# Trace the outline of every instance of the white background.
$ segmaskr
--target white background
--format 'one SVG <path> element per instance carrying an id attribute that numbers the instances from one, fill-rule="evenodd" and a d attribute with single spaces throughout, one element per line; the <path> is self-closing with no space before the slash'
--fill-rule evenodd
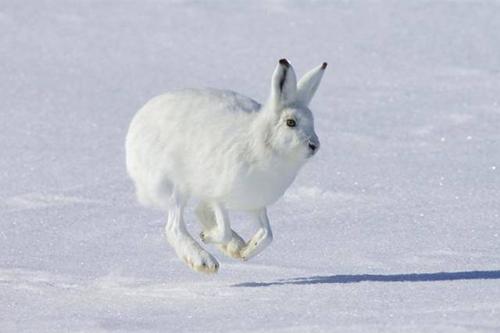
<path id="1" fill-rule="evenodd" d="M 500 3 L 495 1 L 293 1 L 247 2 L 112 1 L 11 1 L 0 1 L 0 332 L 214 332 L 430 332 L 499 331 L 500 325 Z M 269 249 L 245 264 L 223 257 L 210 248 L 222 262 L 220 272 L 212 277 L 191 272 L 165 243 L 163 213 L 139 208 L 124 166 L 124 139 L 131 116 L 151 97 L 171 89 L 208 86 L 233 89 L 263 102 L 268 94 L 271 74 L 279 57 L 289 58 L 299 75 L 326 60 L 330 64 L 312 106 L 322 147 L 282 199 L 269 209 L 275 240 Z M 233 224 L 247 237 L 253 232 L 244 215 L 233 214 Z M 193 234 L 200 232 L 190 209 L 186 216 Z"/>

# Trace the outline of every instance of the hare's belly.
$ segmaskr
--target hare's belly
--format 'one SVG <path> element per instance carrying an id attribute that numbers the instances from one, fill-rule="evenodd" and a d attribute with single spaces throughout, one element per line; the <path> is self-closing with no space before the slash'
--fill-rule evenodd
<path id="1" fill-rule="evenodd" d="M 251 173 L 241 177 L 234 184 L 231 191 L 223 199 L 226 208 L 232 210 L 255 210 L 269 205 L 277 201 L 284 193 L 294 180 L 296 173 L 291 170 L 285 170 L 281 173 L 276 171 L 264 173 L 260 172 Z"/>

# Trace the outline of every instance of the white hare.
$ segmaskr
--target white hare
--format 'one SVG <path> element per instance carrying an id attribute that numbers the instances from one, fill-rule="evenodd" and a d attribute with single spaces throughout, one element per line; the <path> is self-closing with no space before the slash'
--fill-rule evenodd
<path id="1" fill-rule="evenodd" d="M 201 239 L 206 243 L 214 243 L 225 254 L 231 257 L 246 260 L 262 251 L 273 239 L 265 207 L 278 200 L 293 181 L 301 167 L 319 148 L 319 140 L 314 130 L 313 115 L 307 106 L 317 89 L 327 64 L 323 64 L 307 73 L 297 84 L 295 72 L 287 60 L 282 58 L 273 73 L 270 98 L 262 105 L 247 97 L 228 90 L 202 89 L 184 90 L 165 94 L 152 99 L 136 114 L 130 125 L 126 140 L 126 160 L 128 173 L 135 183 L 138 200 L 145 205 L 159 208 L 169 213 L 166 228 L 167 240 L 174 248 L 178 256 L 196 271 L 210 273 L 218 271 L 219 265 L 215 258 L 202 248 L 188 232 L 183 220 L 183 210 L 189 197 L 196 198 L 199 202 L 196 213 L 202 225 Z M 228 213 L 232 210 L 247 211 L 260 228 L 247 243 L 231 228 Z"/>

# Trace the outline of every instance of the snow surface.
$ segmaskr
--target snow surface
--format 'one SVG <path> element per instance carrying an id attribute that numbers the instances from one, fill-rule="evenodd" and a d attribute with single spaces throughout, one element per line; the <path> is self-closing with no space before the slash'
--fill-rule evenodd
<path id="1" fill-rule="evenodd" d="M 500 332 L 500 3 L 496 1 L 271 1 L 267 2 L 135 1 L 0 1 L 0 332 L 223 332 Z M 165 220 L 160 212 L 139 208 L 124 167 L 124 138 L 130 118 L 149 98 L 173 88 L 209 86 L 234 89 L 262 101 L 267 96 L 270 77 L 278 58 L 287 56 L 300 74 L 325 60 L 329 67 L 312 105 L 323 149 L 305 168 L 283 199 L 269 209 L 275 240 L 267 250 L 246 264 L 218 256 L 222 263 L 219 275 L 205 276 L 190 271 L 167 245 L 162 231 Z M 253 231 L 242 214 L 233 214 L 233 223 L 247 238 Z M 186 214 L 194 234 L 199 231 L 191 209 Z"/>

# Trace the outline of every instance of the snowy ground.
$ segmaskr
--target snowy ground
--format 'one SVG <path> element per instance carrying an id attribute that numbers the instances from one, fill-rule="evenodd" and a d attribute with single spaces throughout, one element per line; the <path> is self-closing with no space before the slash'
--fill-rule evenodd
<path id="1" fill-rule="evenodd" d="M 156 1 L 2 1 L 0 7 L 0 332 L 156 332 L 271 332 L 433 332 L 500 332 L 500 3 L 496 1 L 383 1 L 240 2 Z M 270 76 L 278 58 L 288 57 L 300 73 L 326 60 L 330 65 L 312 105 L 323 147 L 283 198 L 269 210 L 276 239 L 269 249 L 247 264 L 220 257 L 222 267 L 215 277 L 189 272 L 167 245 L 162 230 L 165 220 L 161 213 L 140 208 L 135 201 L 131 183 L 125 175 L 123 142 L 129 120 L 140 106 L 151 97 L 172 88 L 210 86 L 237 90 L 262 101 L 268 93 Z M 247 237 L 254 230 L 245 224 L 245 215 L 234 215 L 233 222 Z M 187 211 L 191 229 L 199 233 L 191 211 Z"/>

